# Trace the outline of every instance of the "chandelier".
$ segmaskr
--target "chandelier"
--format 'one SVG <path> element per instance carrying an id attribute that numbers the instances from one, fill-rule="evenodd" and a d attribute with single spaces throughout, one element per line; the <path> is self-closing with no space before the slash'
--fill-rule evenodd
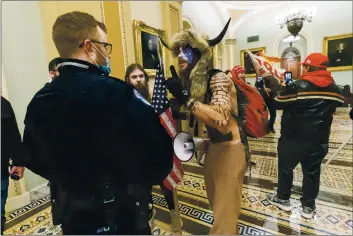
<path id="1" fill-rule="evenodd" d="M 311 22 L 314 15 L 315 15 L 316 11 L 314 8 L 310 8 L 305 11 L 300 11 L 296 9 L 292 9 L 289 11 L 284 15 L 278 15 L 276 16 L 276 20 L 280 27 L 281 29 L 285 25 L 287 25 L 287 28 L 290 33 L 295 37 L 296 37 L 302 28 L 303 27 L 303 23 L 306 19 L 309 22 Z"/>

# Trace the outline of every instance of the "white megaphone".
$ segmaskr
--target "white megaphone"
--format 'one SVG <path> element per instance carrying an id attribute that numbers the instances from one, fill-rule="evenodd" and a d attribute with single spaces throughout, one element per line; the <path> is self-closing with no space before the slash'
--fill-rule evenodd
<path id="1" fill-rule="evenodd" d="M 196 137 L 192 137 L 192 136 L 185 132 L 181 132 L 176 135 L 174 139 L 173 144 L 174 151 L 176 156 L 180 161 L 185 162 L 189 161 L 197 151 L 202 151 L 207 152 L 209 144 L 209 139 L 204 139 Z"/>

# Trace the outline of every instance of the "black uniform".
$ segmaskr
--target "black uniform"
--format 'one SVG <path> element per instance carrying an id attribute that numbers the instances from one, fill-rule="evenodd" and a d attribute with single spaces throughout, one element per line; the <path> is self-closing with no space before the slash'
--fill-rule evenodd
<path id="1" fill-rule="evenodd" d="M 339 87 L 334 83 L 324 87 L 320 87 L 306 80 L 300 79 L 285 87 L 283 85 L 279 94 L 275 99 L 277 109 L 283 109 L 283 113 L 281 123 L 281 135 L 278 145 L 278 187 L 277 194 L 279 199 L 286 200 L 290 197 L 293 179 L 293 170 L 300 162 L 302 166 L 303 176 L 303 192 L 302 205 L 311 208 L 315 207 L 315 200 L 319 192 L 321 162 L 328 152 L 328 146 L 331 126 L 333 119 L 333 115 L 337 107 L 342 104 L 344 99 L 340 92 Z"/>
<path id="2" fill-rule="evenodd" d="M 11 105 L 10 102 L 1 96 L 1 138 L 2 136 L 1 143 L 1 179 L 9 179 L 9 162 L 11 158 L 14 166 L 23 166 L 24 156 L 22 145 L 22 140 L 17 124 L 15 114 Z"/>
<path id="3" fill-rule="evenodd" d="M 148 103 L 142 99 L 133 87 L 115 78 L 102 75 L 102 71 L 96 66 L 84 61 L 69 59 L 65 59 L 61 64 L 59 68 L 60 75 L 36 94 L 28 106 L 25 122 L 24 141 L 25 147 L 29 150 L 31 161 L 26 165 L 29 169 L 59 186 L 58 199 L 65 211 L 62 224 L 64 234 L 93 234 L 100 233 L 123 234 L 137 234 L 142 233 L 135 228 L 136 218 L 135 210 L 137 205 L 134 190 L 131 186 L 138 184 L 148 188 L 161 182 L 171 172 L 173 156 L 172 139 L 160 123 L 159 117 Z M 145 225 L 148 226 L 147 217 Z"/>
<path id="4" fill-rule="evenodd" d="M 15 166 L 23 166 L 24 158 L 24 154 L 22 146 L 22 140 L 17 124 L 15 114 L 11 105 L 8 100 L 1 96 L 1 234 L 3 234 L 6 219 L 4 215 L 5 213 L 5 207 L 8 194 L 9 175 L 9 171 L 10 159 L 12 159 L 12 164 Z"/>

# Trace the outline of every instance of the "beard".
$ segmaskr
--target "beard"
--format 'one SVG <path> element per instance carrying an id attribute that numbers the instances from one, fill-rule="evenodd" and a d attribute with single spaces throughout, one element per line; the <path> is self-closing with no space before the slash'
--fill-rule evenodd
<path id="1" fill-rule="evenodd" d="M 144 85 L 140 83 L 138 83 L 135 87 L 135 88 L 149 103 L 151 100 L 151 99 L 149 91 L 149 87 L 146 81 L 146 85 Z"/>
<path id="2" fill-rule="evenodd" d="M 190 75 L 193 68 L 193 65 L 192 67 L 189 63 L 186 68 L 182 69 L 179 70 L 180 76 L 181 77 L 185 80 L 189 80 Z"/>

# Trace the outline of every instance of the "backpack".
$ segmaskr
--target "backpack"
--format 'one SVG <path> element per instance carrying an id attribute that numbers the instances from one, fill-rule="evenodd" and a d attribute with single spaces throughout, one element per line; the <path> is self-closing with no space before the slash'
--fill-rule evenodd
<path id="1" fill-rule="evenodd" d="M 262 137 L 269 133 L 268 122 L 268 111 L 267 107 L 263 98 L 257 89 L 253 86 L 240 79 L 231 78 L 234 84 L 237 91 L 238 111 L 239 120 L 247 122 L 241 122 L 243 129 L 247 136 L 257 138 Z"/>

